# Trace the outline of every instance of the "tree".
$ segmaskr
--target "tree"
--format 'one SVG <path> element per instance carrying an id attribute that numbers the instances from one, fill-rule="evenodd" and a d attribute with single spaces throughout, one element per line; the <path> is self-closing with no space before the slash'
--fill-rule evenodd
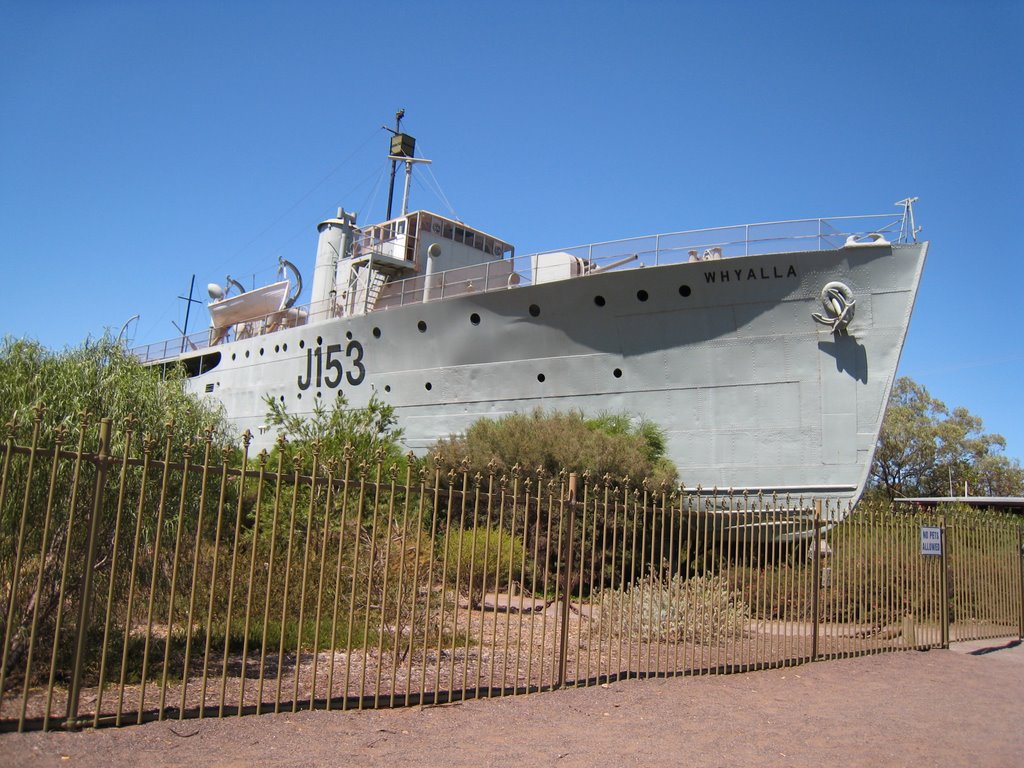
<path id="1" fill-rule="evenodd" d="M 899 497 L 940 496 L 963 493 L 965 482 L 970 495 L 1019 495 L 1024 493 L 1024 472 L 1018 460 L 1004 456 L 1005 440 L 1000 434 L 984 433 L 982 420 L 961 406 L 951 410 L 941 401 L 931 396 L 924 386 L 907 377 L 901 377 L 894 385 L 883 424 L 869 478 L 869 492 L 891 500 Z"/>

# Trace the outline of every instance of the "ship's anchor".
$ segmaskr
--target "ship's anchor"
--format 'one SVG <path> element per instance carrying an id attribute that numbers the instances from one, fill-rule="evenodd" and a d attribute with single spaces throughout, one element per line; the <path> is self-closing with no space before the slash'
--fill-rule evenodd
<path id="1" fill-rule="evenodd" d="M 854 317 L 856 303 L 849 287 L 842 282 L 834 281 L 825 285 L 820 294 L 820 299 L 826 314 L 813 313 L 812 317 L 817 322 L 830 327 L 833 333 L 844 332 Z"/>

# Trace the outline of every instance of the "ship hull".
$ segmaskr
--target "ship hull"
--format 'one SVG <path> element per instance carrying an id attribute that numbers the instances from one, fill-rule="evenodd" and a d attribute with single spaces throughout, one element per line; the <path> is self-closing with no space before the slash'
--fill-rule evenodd
<path id="1" fill-rule="evenodd" d="M 217 366 L 188 380 L 190 390 L 221 402 L 235 428 L 253 432 L 255 448 L 270 446 L 275 436 L 267 426 L 267 396 L 284 403 L 291 413 L 307 413 L 343 394 L 352 407 L 366 405 L 372 393 L 395 407 L 408 448 L 422 453 L 439 438 L 463 431 L 477 419 L 536 409 L 625 412 L 653 421 L 667 431 L 667 451 L 687 487 L 790 493 L 852 500 L 862 492 L 903 346 L 927 250 L 927 242 L 761 255 L 612 271 L 553 282 L 443 298 L 353 317 L 331 319 L 220 345 Z M 822 311 L 822 288 L 837 281 L 848 287 L 857 310 L 847 328 L 836 333 L 812 317 Z"/>

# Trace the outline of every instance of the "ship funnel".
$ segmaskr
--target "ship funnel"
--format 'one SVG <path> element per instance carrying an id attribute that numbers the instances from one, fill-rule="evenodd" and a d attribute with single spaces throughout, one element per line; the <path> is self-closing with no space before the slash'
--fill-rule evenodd
<path id="1" fill-rule="evenodd" d="M 352 237 L 356 222 L 356 214 L 346 212 L 340 207 L 337 216 L 322 222 L 318 225 L 319 239 L 311 292 L 311 309 L 315 316 L 329 316 L 333 315 L 332 293 L 336 293 L 338 262 L 348 256 L 351 247 Z"/>

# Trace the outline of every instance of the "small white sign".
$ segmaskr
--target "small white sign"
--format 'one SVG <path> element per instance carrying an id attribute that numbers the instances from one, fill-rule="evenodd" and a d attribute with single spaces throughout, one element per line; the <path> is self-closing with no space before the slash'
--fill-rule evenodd
<path id="1" fill-rule="evenodd" d="M 940 527 L 923 527 L 921 529 L 921 555 L 938 556 L 942 556 L 942 532 Z"/>

